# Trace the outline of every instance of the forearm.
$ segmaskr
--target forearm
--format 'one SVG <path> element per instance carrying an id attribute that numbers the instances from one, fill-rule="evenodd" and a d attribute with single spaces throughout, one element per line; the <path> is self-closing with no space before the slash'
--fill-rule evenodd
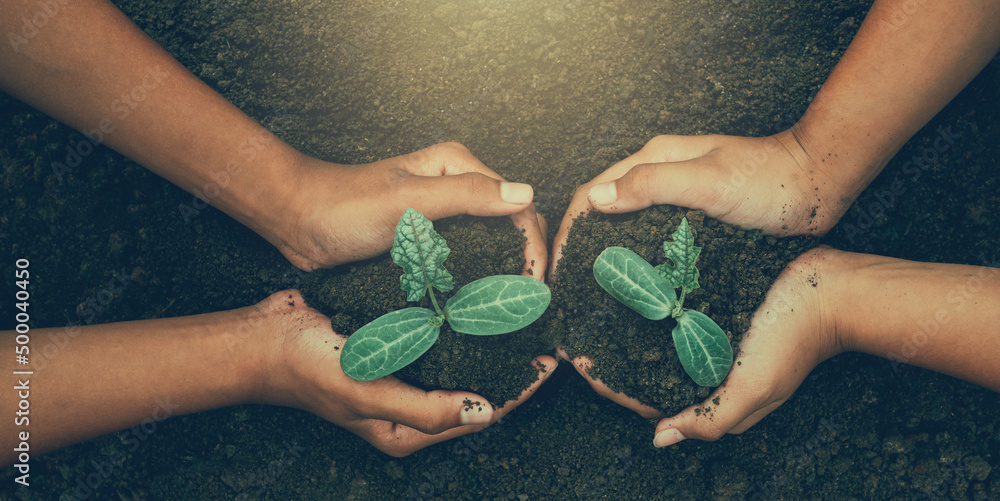
<path id="1" fill-rule="evenodd" d="M 0 47 L 0 87 L 11 94 L 118 151 L 188 191 L 200 197 L 256 230 L 277 218 L 275 204 L 288 199 L 285 190 L 298 154 L 199 80 L 106 0 L 79 0 L 71 2 L 49 2 L 59 10 L 45 15 L 47 22 L 28 32 L 24 19 L 31 20 L 42 10 L 42 4 L 32 0 L 14 0 L 0 3 L 0 32 L 7 35 Z"/>
<path id="2" fill-rule="evenodd" d="M 845 350 L 863 352 L 944 373 L 1000 392 L 1000 311 L 1000 268 L 919 262 L 855 253 L 841 253 L 828 278 L 832 284 L 827 310 L 836 320 L 832 322 Z"/>
<path id="3" fill-rule="evenodd" d="M 812 159 L 836 185 L 836 196 L 845 198 L 848 205 L 870 182 L 905 143 L 939 111 L 991 60 L 1000 46 L 1000 0 L 963 0 L 956 2 L 900 0 L 876 0 L 851 44 L 800 121 L 791 129 Z"/>
<path id="4" fill-rule="evenodd" d="M 253 342 L 266 325 L 259 306 L 230 311 L 185 317 L 130 322 L 63 329 L 38 329 L 30 331 L 31 339 L 47 339 L 51 336 L 65 341 L 58 353 L 49 356 L 46 365 L 5 366 L 6 377 L 15 379 L 14 385 L 25 386 L 30 406 L 22 421 L 16 423 L 13 415 L 5 416 L 0 427 L 0 445 L 3 451 L 1 464 L 12 464 L 19 431 L 28 431 L 31 455 L 35 455 L 118 430 L 187 413 L 254 401 L 259 394 L 260 371 L 263 364 Z M 0 335 L 0 352 L 14 352 L 15 332 L 5 332 Z M 3 395 L 5 409 L 17 409 L 16 393 L 9 391 Z M 11 375 L 13 371 L 30 371 L 34 374 Z M 29 353 L 29 360 L 38 359 Z"/>

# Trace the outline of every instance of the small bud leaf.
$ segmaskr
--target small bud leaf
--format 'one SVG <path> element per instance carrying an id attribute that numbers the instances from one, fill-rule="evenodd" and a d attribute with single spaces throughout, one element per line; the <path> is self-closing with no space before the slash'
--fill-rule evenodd
<path id="1" fill-rule="evenodd" d="M 393 245 L 390 254 L 394 262 L 403 268 L 405 272 L 401 277 L 401 288 L 407 292 L 407 301 L 419 301 L 427 292 L 429 287 L 433 287 L 442 292 L 453 290 L 453 277 L 442 264 L 451 252 L 445 241 L 433 228 L 433 223 L 416 210 L 408 207 L 397 226 Z"/>

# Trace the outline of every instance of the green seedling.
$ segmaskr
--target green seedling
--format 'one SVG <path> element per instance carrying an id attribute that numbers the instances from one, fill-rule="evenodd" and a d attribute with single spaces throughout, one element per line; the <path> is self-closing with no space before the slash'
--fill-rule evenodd
<path id="1" fill-rule="evenodd" d="M 678 356 L 685 371 L 700 386 L 717 386 L 722 383 L 732 366 L 733 354 L 729 341 L 723 330 L 709 317 L 697 311 L 683 308 L 685 296 L 698 287 L 699 271 L 695 265 L 702 248 L 695 245 L 686 217 L 672 236 L 673 241 L 664 241 L 664 252 L 669 261 L 655 268 L 634 252 L 622 247 L 608 247 L 597 257 L 593 269 L 598 284 L 618 300 L 648 319 L 659 320 L 672 316 L 678 324 L 672 329 L 672 336 Z M 680 297 L 674 292 L 680 288 Z"/>
<path id="2" fill-rule="evenodd" d="M 401 288 L 407 292 L 407 301 L 416 302 L 429 295 L 433 308 L 411 307 L 386 314 L 365 325 L 350 336 L 345 345 L 341 359 L 342 370 L 351 378 L 362 381 L 370 381 L 392 373 L 415 361 L 434 344 L 445 321 L 456 332 L 475 335 L 495 335 L 509 333 L 525 327 L 540 317 L 550 304 L 551 294 L 547 285 L 530 277 L 507 275 L 491 276 L 474 281 L 463 287 L 445 303 L 444 309 L 440 307 L 433 291 L 448 292 L 454 288 L 453 277 L 442 264 L 451 252 L 445 241 L 433 228 L 433 223 L 411 207 L 406 210 L 396 228 L 395 238 L 390 254 L 394 262 L 406 271 L 401 277 Z"/>

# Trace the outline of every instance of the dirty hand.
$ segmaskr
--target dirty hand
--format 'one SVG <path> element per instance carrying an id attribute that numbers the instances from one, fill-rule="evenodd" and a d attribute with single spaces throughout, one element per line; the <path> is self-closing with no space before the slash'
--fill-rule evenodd
<path id="1" fill-rule="evenodd" d="M 741 342 L 737 359 L 724 383 L 701 404 L 689 407 L 676 415 L 662 419 L 657 425 L 654 444 L 660 447 L 671 445 L 683 439 L 715 440 L 727 433 L 737 434 L 747 430 L 786 401 L 817 364 L 846 350 L 834 324 L 830 303 L 836 295 L 827 271 L 843 252 L 823 246 L 804 253 L 786 267 L 773 284 L 761 306 L 757 309 Z"/>
<path id="2" fill-rule="evenodd" d="M 392 243 L 398 221 L 405 209 L 411 207 L 433 220 L 460 214 L 480 216 L 509 216 L 526 237 L 524 274 L 542 279 L 547 263 L 544 222 L 532 205 L 533 191 L 529 185 L 507 182 L 477 159 L 463 146 L 457 143 L 442 143 L 408 154 L 363 165 L 337 165 L 302 156 L 296 168 L 299 195 L 291 202 L 292 222 L 266 236 L 295 266 L 307 271 L 373 257 L 387 251 Z"/>
<path id="3" fill-rule="evenodd" d="M 495 410 L 485 398 L 471 393 L 440 390 L 425 392 L 389 376 L 367 382 L 356 381 L 344 374 L 340 367 L 341 350 L 347 338 L 331 330 L 330 319 L 306 305 L 298 291 L 285 291 L 274 294 L 258 305 L 269 332 L 263 352 L 269 354 L 260 361 L 267 367 L 267 376 L 258 391 L 257 402 L 298 408 L 311 412 L 357 435 L 385 453 L 400 458 L 432 444 L 481 430 L 493 423 L 522 403 L 553 373 L 557 361 L 548 356 L 537 357 L 533 362 L 539 369 L 539 378 L 514 401 L 508 402 L 501 410 Z"/>
<path id="4" fill-rule="evenodd" d="M 737 358 L 725 382 L 702 403 L 689 407 L 676 415 L 662 419 L 657 425 L 654 444 L 659 447 L 671 445 L 687 438 L 715 440 L 727 433 L 742 433 L 784 403 L 816 365 L 844 350 L 828 315 L 826 292 L 830 286 L 824 282 L 824 269 L 842 252 L 826 247 L 819 247 L 805 253 L 789 264 L 776 280 L 754 315 L 749 329 L 742 340 Z M 591 361 L 579 356 L 571 362 L 598 393 L 648 418 L 662 417 L 661 413 L 631 397 L 611 390 L 599 380 L 595 380 L 586 373 Z"/>
<path id="5" fill-rule="evenodd" d="M 574 219 L 593 208 L 605 213 L 622 213 L 634 211 L 656 204 L 667 204 L 703 210 L 710 216 L 746 229 L 758 229 L 773 235 L 824 234 L 837 222 L 858 194 L 842 193 L 843 189 L 820 170 L 789 130 L 772 136 L 759 138 L 714 135 L 704 136 L 659 136 L 651 140 L 638 152 L 621 161 L 576 190 L 553 243 L 552 272 L 554 273 Z"/>
<path id="6" fill-rule="evenodd" d="M 784 403 L 817 364 L 845 350 L 830 316 L 833 312 L 829 306 L 832 284 L 827 283 L 825 270 L 844 253 L 828 247 L 819 247 L 804 253 L 786 267 L 773 284 L 761 306 L 756 310 L 749 329 L 743 337 L 737 358 L 726 380 L 702 403 L 691 406 L 674 416 L 661 419 L 656 428 L 654 444 L 659 447 L 671 445 L 687 438 L 713 441 L 728 433 L 741 434 Z M 585 376 L 596 391 L 648 418 L 663 416 L 659 412 L 625 395 L 613 392 L 598 380 L 591 379 L 583 370 L 590 364 L 587 359 L 573 359 L 573 364 Z"/>

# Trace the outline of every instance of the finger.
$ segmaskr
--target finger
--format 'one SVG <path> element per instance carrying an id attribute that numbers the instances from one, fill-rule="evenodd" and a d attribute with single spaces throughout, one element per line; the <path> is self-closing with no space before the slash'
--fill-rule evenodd
<path id="1" fill-rule="evenodd" d="M 563 254 L 563 249 L 567 242 L 569 233 L 575 219 L 583 215 L 590 210 L 590 205 L 585 193 L 581 194 L 579 188 L 574 195 L 563 217 L 558 230 L 553 240 L 552 247 L 552 255 L 550 259 L 549 274 L 549 279 L 552 280 L 556 279 L 557 268 Z"/>
<path id="2" fill-rule="evenodd" d="M 536 213 L 533 203 L 525 210 L 510 216 L 513 223 L 522 233 L 526 238 L 524 254 L 525 262 L 522 271 L 523 275 L 531 277 L 544 281 L 548 258 L 548 250 L 546 244 L 545 232 L 539 223 L 545 220 Z"/>
<path id="3" fill-rule="evenodd" d="M 450 142 L 439 144 L 402 156 L 396 165 L 415 176 L 403 179 L 400 197 L 432 220 L 463 214 L 482 216 L 495 216 L 510 215 L 527 208 L 533 200 L 533 190 L 529 184 L 507 182 L 499 175 L 476 158 L 469 150 L 459 143 Z"/>
<path id="4" fill-rule="evenodd" d="M 426 433 L 408 426 L 386 420 L 369 419 L 352 426 L 352 431 L 382 451 L 393 456 L 401 457 L 428 446 L 460 436 L 478 431 L 495 422 L 528 399 L 553 373 L 557 364 L 554 358 L 549 356 L 540 356 L 531 362 L 539 371 L 539 378 L 521 394 L 517 399 L 506 403 L 503 408 L 491 413 L 491 419 L 484 423 L 475 423 L 454 427 L 437 434 Z M 492 405 L 480 397 L 476 397 L 476 405 L 471 408 L 470 412 L 477 413 L 492 409 Z M 464 409 L 469 405 L 463 404 Z"/>
<path id="5" fill-rule="evenodd" d="M 482 430 L 489 425 L 485 424 L 459 426 L 437 434 L 428 434 L 410 427 L 389 421 L 369 419 L 350 425 L 349 430 L 385 453 L 395 457 L 403 457 L 428 446 L 460 436 Z"/>
<path id="6" fill-rule="evenodd" d="M 641 403 L 640 401 L 632 397 L 613 391 L 599 379 L 593 377 L 588 373 L 593 364 L 588 357 L 582 356 L 574 358 L 570 361 L 579 374 L 585 378 L 595 392 L 604 397 L 635 412 L 645 418 L 656 418 L 661 417 L 664 415 L 654 408 Z M 564 350 L 560 347 L 557 351 L 561 357 L 569 360 L 568 356 Z"/>
<path id="7" fill-rule="evenodd" d="M 522 231 L 527 240 L 525 250 L 525 263 L 521 274 L 543 280 L 548 258 L 545 234 L 540 228 L 534 207 L 531 203 L 533 199 L 533 188 L 527 184 L 507 182 L 495 172 L 487 167 L 459 143 L 442 143 L 405 156 L 405 161 L 400 163 L 406 171 L 416 175 L 403 182 L 409 184 L 408 193 L 401 197 L 430 219 L 435 220 L 460 214 L 480 216 L 495 216 L 510 215 L 516 227 Z"/>
<path id="8" fill-rule="evenodd" d="M 495 411 L 493 417 L 495 422 L 502 418 L 530 398 L 545 381 L 552 376 L 558 364 L 557 360 L 551 356 L 538 356 L 531 362 L 533 367 L 535 367 L 539 372 L 537 380 L 520 394 L 517 399 L 506 402 L 502 408 Z"/>
<path id="9" fill-rule="evenodd" d="M 638 165 L 668 162 L 682 162 L 703 156 L 715 148 L 719 140 L 719 136 L 670 136 L 664 135 L 653 138 L 638 152 L 618 162 L 578 189 L 574 195 L 565 213 L 553 242 L 549 276 L 551 281 L 555 279 L 558 265 L 571 228 L 575 219 L 595 208 L 604 211 L 604 206 L 596 206 L 591 202 L 590 193 L 593 186 L 603 186 L 620 178 L 625 175 Z"/>
<path id="10" fill-rule="evenodd" d="M 750 364 L 734 365 L 726 381 L 702 403 L 688 407 L 675 416 L 662 419 L 657 425 L 654 438 L 654 445 L 661 447 L 671 445 L 687 438 L 709 441 L 717 440 L 727 433 L 741 433 L 782 404 L 785 400 L 771 401 L 756 383 L 751 382 L 751 376 L 742 374 L 749 370 L 743 367 Z"/>
<path id="11" fill-rule="evenodd" d="M 357 409 L 357 413 L 365 418 L 385 421 L 405 426 L 427 434 L 438 434 L 455 427 L 467 425 L 485 425 L 492 421 L 493 410 L 485 398 L 469 392 L 438 390 L 426 392 L 405 383 L 393 377 L 386 377 L 367 383 L 370 387 L 363 389 L 368 396 L 365 400 L 365 407 Z"/>
<path id="12" fill-rule="evenodd" d="M 473 172 L 477 172 L 496 179 L 504 179 L 477 158 L 463 145 L 456 142 L 446 142 L 437 144 L 404 156 L 407 161 L 402 164 L 407 171 L 413 174 L 421 176 L 441 176 L 456 175 Z"/>
<path id="13" fill-rule="evenodd" d="M 432 220 L 463 214 L 478 216 L 502 216 L 515 214 L 528 208 L 533 200 L 533 190 L 530 185 L 503 181 L 477 172 L 443 176 L 414 176 L 405 178 L 397 189 L 397 196 L 405 205 L 416 209 Z"/>
<path id="14" fill-rule="evenodd" d="M 699 158 L 682 162 L 641 164 L 635 166 L 617 180 L 590 186 L 587 196 L 591 206 L 605 213 L 620 213 L 636 211 L 656 204 L 669 204 L 697 209 L 709 210 L 717 203 L 725 185 L 724 180 L 725 174 L 715 163 L 703 158 Z"/>
<path id="15" fill-rule="evenodd" d="M 782 401 L 772 403 L 756 411 L 733 428 L 729 433 L 738 434 L 742 433 L 751 427 L 782 405 L 786 401 L 782 400 Z"/>

